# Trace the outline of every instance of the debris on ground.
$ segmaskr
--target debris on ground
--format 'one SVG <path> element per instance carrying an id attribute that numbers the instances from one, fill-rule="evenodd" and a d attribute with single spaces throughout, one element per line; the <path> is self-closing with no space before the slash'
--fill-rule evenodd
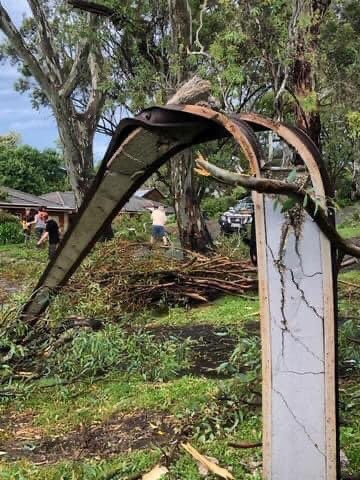
<path id="1" fill-rule="evenodd" d="M 111 304 L 121 306 L 123 310 L 132 311 L 138 311 L 144 308 L 159 305 L 191 305 L 207 302 L 225 294 L 241 295 L 257 289 L 257 269 L 248 261 L 233 260 L 224 256 L 214 254 L 210 257 L 201 254 L 188 251 L 182 251 L 181 259 L 166 255 L 167 250 L 162 248 L 149 249 L 149 244 L 133 243 L 116 239 L 100 248 L 98 254 L 94 256 L 92 262 L 84 265 L 65 290 L 73 294 L 74 302 L 83 293 L 90 283 L 97 284 Z"/>
<path id="2" fill-rule="evenodd" d="M 182 446 L 197 462 L 201 467 L 201 472 L 213 473 L 218 476 L 226 480 L 234 480 L 233 475 L 226 469 L 221 467 L 211 459 L 199 453 L 195 448 L 190 445 L 190 443 L 182 444 Z"/>

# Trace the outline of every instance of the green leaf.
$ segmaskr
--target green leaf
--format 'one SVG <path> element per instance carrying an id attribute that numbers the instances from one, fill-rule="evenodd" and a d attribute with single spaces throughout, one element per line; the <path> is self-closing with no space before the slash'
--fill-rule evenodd
<path id="1" fill-rule="evenodd" d="M 314 216 L 316 216 L 320 203 L 318 199 L 316 199 L 314 200 L 315 204 L 315 207 Z"/>
<path id="2" fill-rule="evenodd" d="M 296 169 L 293 169 L 289 174 L 287 178 L 287 180 L 289 183 L 293 183 L 295 180 L 297 176 L 297 172 Z"/>
<path id="3" fill-rule="evenodd" d="M 308 194 L 305 194 L 305 196 L 303 202 L 303 206 L 305 209 L 308 203 Z"/>
<path id="4" fill-rule="evenodd" d="M 295 206 L 296 205 L 296 201 L 294 199 L 290 198 L 287 198 L 282 204 L 282 209 L 281 211 L 282 213 L 289 210 Z"/>

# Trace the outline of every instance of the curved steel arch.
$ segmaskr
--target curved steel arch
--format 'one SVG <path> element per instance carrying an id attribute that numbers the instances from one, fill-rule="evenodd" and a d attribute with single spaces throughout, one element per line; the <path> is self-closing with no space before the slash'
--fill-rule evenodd
<path id="1" fill-rule="evenodd" d="M 244 114 L 234 117 L 229 117 L 203 106 L 180 106 L 156 107 L 142 111 L 136 118 L 122 121 L 114 135 L 93 184 L 80 209 L 75 222 L 67 233 L 55 257 L 48 265 L 22 312 L 23 317 L 32 325 L 46 308 L 54 294 L 66 283 L 98 239 L 104 226 L 116 216 L 118 212 L 145 180 L 165 162 L 178 152 L 190 146 L 219 138 L 233 137 L 245 154 L 254 175 L 261 177 L 262 153 L 254 131 L 261 129 L 273 130 L 299 153 L 308 169 L 317 195 L 323 198 L 331 192 L 326 171 L 321 166 L 317 149 L 311 141 L 302 131 L 254 114 Z M 311 320 L 318 323 L 315 334 L 321 345 L 315 347 L 320 349 L 322 370 L 318 377 L 321 393 L 313 397 L 318 403 L 318 412 L 323 411 L 321 432 L 317 432 L 314 420 L 305 418 L 307 414 L 298 409 L 299 415 L 304 414 L 304 426 L 285 400 L 278 397 L 275 388 L 278 376 L 286 372 L 276 370 L 279 358 L 284 352 L 277 352 L 276 337 L 279 326 L 273 307 L 279 300 L 272 283 L 285 288 L 286 284 L 274 267 L 283 262 L 282 268 L 294 276 L 291 294 L 297 296 L 302 308 L 308 308 L 305 287 L 299 287 L 302 277 L 299 273 L 289 267 L 295 261 L 290 253 L 278 258 L 271 257 L 269 252 L 273 246 L 277 248 L 284 220 L 280 213 L 272 213 L 272 197 L 254 192 L 260 291 L 263 371 L 263 459 L 265 479 L 306 478 L 310 480 L 335 480 L 337 464 L 336 456 L 337 446 L 335 404 L 334 341 L 334 308 L 332 288 L 331 253 L 330 243 L 311 221 L 305 220 L 304 227 L 309 234 L 314 236 L 314 249 L 318 249 L 320 259 L 313 259 L 321 272 L 315 272 L 312 290 L 321 292 L 321 316 L 318 312 L 312 320 L 310 311 L 304 312 Z M 293 429 L 302 426 L 308 441 L 315 437 L 320 439 L 303 449 L 308 456 L 305 460 L 294 447 L 289 455 L 290 469 L 298 468 L 297 477 L 289 474 L 287 463 L 282 460 L 286 453 L 278 451 L 281 442 L 291 445 L 290 439 L 284 437 L 272 420 L 279 409 L 282 415 L 291 412 L 288 422 L 293 421 Z M 308 346 L 306 340 L 296 339 L 289 329 L 280 327 L 283 346 L 286 332 L 289 345 L 294 349 L 300 345 L 301 353 L 305 357 L 313 347 L 312 343 Z M 293 371 L 293 375 L 299 375 L 299 382 L 311 398 L 311 392 L 306 373 Z M 282 297 L 283 306 L 277 310 L 284 316 L 285 301 Z M 307 424 L 316 431 L 307 432 Z M 289 243 L 293 242 L 294 236 L 289 235 Z M 309 247 L 300 244 L 301 249 Z"/>

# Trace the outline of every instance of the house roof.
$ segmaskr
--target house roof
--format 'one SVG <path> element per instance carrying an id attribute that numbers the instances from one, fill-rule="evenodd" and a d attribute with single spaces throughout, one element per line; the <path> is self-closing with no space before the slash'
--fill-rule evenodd
<path id="1" fill-rule="evenodd" d="M 149 212 L 149 206 L 159 206 L 164 204 L 154 201 L 150 201 L 146 199 L 137 196 L 137 191 L 136 194 L 131 197 L 121 210 L 122 213 L 134 213 Z M 165 207 L 165 211 L 168 213 L 173 213 L 173 207 Z"/>
<path id="2" fill-rule="evenodd" d="M 158 206 L 163 205 L 159 202 L 153 201 L 142 197 L 138 192 L 149 192 L 156 189 L 150 189 L 146 190 L 137 190 L 133 196 L 130 199 L 124 206 L 121 211 L 124 213 L 134 213 L 147 212 L 150 205 Z M 52 192 L 41 196 L 42 199 L 54 202 L 56 202 L 64 207 L 72 210 L 76 210 L 75 201 L 75 197 L 73 192 L 70 191 L 66 192 Z M 174 209 L 170 208 L 166 208 L 166 213 L 172 213 Z"/>
<path id="3" fill-rule="evenodd" d="M 36 209 L 40 207 L 44 207 L 50 210 L 65 211 L 74 210 L 66 205 L 61 205 L 60 203 L 52 201 L 46 198 L 37 196 L 27 193 L 11 188 L 2 186 L 1 190 L 5 192 L 7 196 L 6 200 L 0 200 L 0 208 L 14 208 L 18 207 L 25 208 L 32 208 Z"/>
<path id="4" fill-rule="evenodd" d="M 72 210 L 76 210 L 76 206 L 74 193 L 71 191 L 62 192 L 56 191 L 57 192 L 52 192 L 42 195 L 41 198 L 57 203 L 63 206 Z"/>
<path id="5" fill-rule="evenodd" d="M 140 189 L 135 192 L 135 195 L 138 197 L 143 197 L 148 194 L 154 191 L 158 192 L 164 199 L 165 197 L 160 190 L 155 187 L 154 188 L 144 189 Z"/>

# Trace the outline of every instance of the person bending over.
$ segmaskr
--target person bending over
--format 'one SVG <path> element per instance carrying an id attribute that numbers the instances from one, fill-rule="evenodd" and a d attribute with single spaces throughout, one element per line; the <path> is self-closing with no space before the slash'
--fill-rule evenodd
<path id="1" fill-rule="evenodd" d="M 55 254 L 60 241 L 59 229 L 58 225 L 56 221 L 48 218 L 48 214 L 44 213 L 45 226 L 45 230 L 41 237 L 37 243 L 38 247 L 48 239 L 49 245 L 48 252 L 49 260 L 53 258 Z"/>
<path id="2" fill-rule="evenodd" d="M 166 237 L 165 226 L 167 220 L 165 210 L 163 206 L 155 207 L 150 207 L 151 212 L 152 224 L 152 232 L 150 242 L 152 244 L 158 239 L 162 240 L 164 245 L 167 246 L 168 242 Z"/>

